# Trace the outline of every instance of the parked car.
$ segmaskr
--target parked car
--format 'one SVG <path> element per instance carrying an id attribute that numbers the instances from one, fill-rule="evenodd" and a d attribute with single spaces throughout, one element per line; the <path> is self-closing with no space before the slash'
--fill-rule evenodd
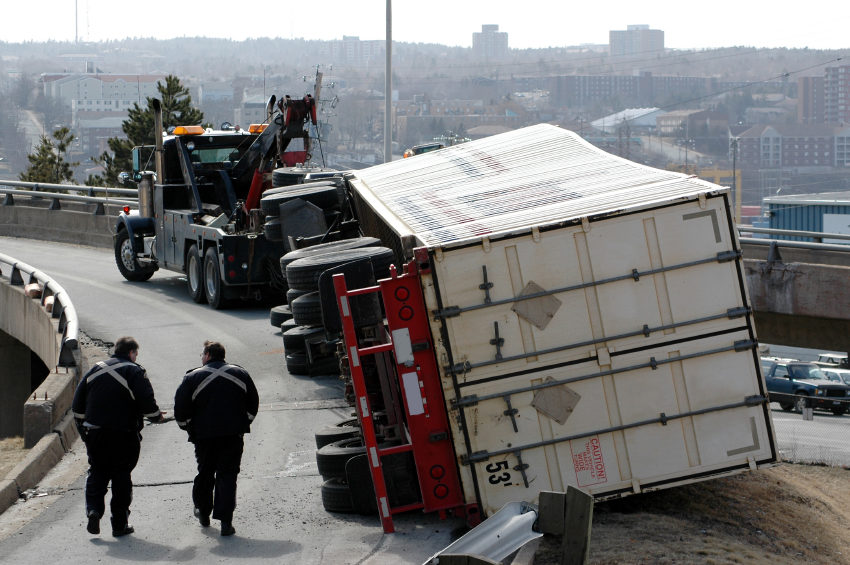
<path id="1" fill-rule="evenodd" d="M 825 367 L 821 367 L 821 371 L 832 381 L 842 383 L 850 386 L 850 370 L 841 368 Z"/>
<path id="2" fill-rule="evenodd" d="M 814 363 L 794 361 L 775 361 L 762 359 L 762 366 L 768 391 L 783 410 L 802 412 L 808 401 L 813 409 L 830 411 L 837 416 L 847 412 L 850 407 L 850 386 L 830 380 L 821 367 Z"/>
<path id="3" fill-rule="evenodd" d="M 850 368 L 850 362 L 847 354 L 839 353 L 831 353 L 827 352 L 818 354 L 817 364 L 825 366 L 833 366 L 847 369 Z"/>

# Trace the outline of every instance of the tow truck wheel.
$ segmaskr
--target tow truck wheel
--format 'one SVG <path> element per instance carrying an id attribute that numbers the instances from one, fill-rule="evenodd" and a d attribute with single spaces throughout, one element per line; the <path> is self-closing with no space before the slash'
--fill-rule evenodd
<path id="1" fill-rule="evenodd" d="M 151 266 L 144 266 L 140 264 L 137 258 L 129 235 L 126 229 L 120 229 L 116 237 L 114 249 L 116 263 L 119 270 L 122 275 L 126 280 L 134 282 L 141 282 L 146 281 L 152 277 L 156 269 Z"/>
<path id="2" fill-rule="evenodd" d="M 210 306 L 215 309 L 221 309 L 225 307 L 226 303 L 223 296 L 223 286 L 221 280 L 219 260 L 218 253 L 214 247 L 209 247 L 205 253 L 203 271 L 204 288 L 206 299 Z"/>
<path id="3" fill-rule="evenodd" d="M 203 278 L 202 260 L 197 245 L 193 245 L 188 249 L 186 265 L 187 287 L 189 294 L 193 301 L 197 303 L 202 303 L 206 301 L 206 297 L 204 287 Z"/>

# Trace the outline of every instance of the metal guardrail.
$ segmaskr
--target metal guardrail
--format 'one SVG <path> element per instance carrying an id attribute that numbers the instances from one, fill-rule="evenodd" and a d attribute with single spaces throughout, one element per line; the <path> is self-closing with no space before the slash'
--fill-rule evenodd
<path id="1" fill-rule="evenodd" d="M 762 228 L 745 225 L 737 225 L 738 233 L 748 233 L 797 237 L 807 237 L 812 239 L 814 243 L 822 243 L 822 239 L 829 239 L 850 240 L 850 234 L 832 233 L 817 232 L 800 230 L 792 230 L 768 228 Z"/>
<path id="2" fill-rule="evenodd" d="M 114 187 L 107 187 L 80 185 L 70 185 L 50 183 L 41 183 L 22 181 L 0 180 L 0 186 L 15 187 L 22 189 L 27 189 L 37 192 L 52 192 L 72 190 L 86 193 L 87 196 L 94 196 L 95 193 L 104 193 L 108 198 L 110 194 L 121 196 L 135 197 L 137 194 L 137 189 L 133 189 Z"/>
<path id="3" fill-rule="evenodd" d="M 42 288 L 41 306 L 45 308 L 45 302 L 48 297 L 53 296 L 54 301 L 51 313 L 52 318 L 58 318 L 58 330 L 62 335 L 62 342 L 57 366 L 66 367 L 76 367 L 79 362 L 79 335 L 78 318 L 70 297 L 60 284 L 41 271 L 10 256 L 0 253 L 0 275 L 5 276 L 8 272 L 10 285 L 21 286 L 35 282 L 39 283 Z"/>
<path id="4" fill-rule="evenodd" d="M 111 205 L 122 206 L 127 205 L 136 206 L 139 200 L 125 197 L 121 198 L 112 198 L 108 196 L 100 197 L 58 193 L 16 189 L 0 186 L 0 195 L 5 195 L 0 203 L 5 206 L 9 206 L 14 205 L 14 197 L 16 196 L 34 199 L 50 199 L 51 202 L 47 209 L 54 210 L 61 210 L 61 206 L 60 201 L 67 201 L 94 204 L 95 206 L 94 214 L 101 215 L 105 213 L 105 205 Z"/>

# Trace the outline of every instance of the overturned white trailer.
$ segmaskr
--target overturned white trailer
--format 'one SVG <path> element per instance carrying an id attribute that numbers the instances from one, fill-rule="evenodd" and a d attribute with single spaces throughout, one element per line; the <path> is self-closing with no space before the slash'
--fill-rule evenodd
<path id="1" fill-rule="evenodd" d="M 394 372 L 381 378 L 397 390 L 409 450 L 415 460 L 423 510 L 463 509 L 491 514 L 510 501 L 535 501 L 540 490 L 565 491 L 571 484 L 602 500 L 721 476 L 776 463 L 777 450 L 764 382 L 760 374 L 755 331 L 727 189 L 687 175 L 643 166 L 601 151 L 573 133 L 553 126 L 538 125 L 359 171 L 347 178 L 365 233 L 380 238 L 408 262 L 397 276 L 380 284 L 387 320 L 386 342 Z M 383 450 L 363 425 L 376 493 L 385 528 L 393 525 L 380 463 Z M 357 407 L 364 425 L 373 413 L 364 390 Z M 358 359 L 356 334 L 345 332 L 348 352 Z"/>

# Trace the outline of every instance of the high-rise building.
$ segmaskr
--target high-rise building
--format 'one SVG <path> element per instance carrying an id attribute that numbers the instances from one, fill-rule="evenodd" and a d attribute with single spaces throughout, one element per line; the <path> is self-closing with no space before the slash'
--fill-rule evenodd
<path id="1" fill-rule="evenodd" d="M 825 110 L 824 77 L 800 77 L 798 80 L 798 95 L 797 114 L 798 122 L 805 124 L 817 124 L 824 123 L 825 117 Z"/>
<path id="2" fill-rule="evenodd" d="M 850 64 L 834 67 L 826 67 L 823 82 L 824 90 L 824 116 L 827 124 L 850 124 Z"/>
<path id="3" fill-rule="evenodd" d="M 609 33 L 609 47 L 611 56 L 631 56 L 664 53 L 664 31 L 649 29 L 649 25 L 628 25 L 626 30 L 611 30 Z"/>
<path id="4" fill-rule="evenodd" d="M 478 58 L 490 60 L 494 60 L 503 59 L 507 57 L 509 51 L 508 42 L 508 33 L 504 32 L 499 32 L 499 26 L 491 24 L 489 25 L 482 25 L 482 31 L 473 33 L 473 52 Z"/>

